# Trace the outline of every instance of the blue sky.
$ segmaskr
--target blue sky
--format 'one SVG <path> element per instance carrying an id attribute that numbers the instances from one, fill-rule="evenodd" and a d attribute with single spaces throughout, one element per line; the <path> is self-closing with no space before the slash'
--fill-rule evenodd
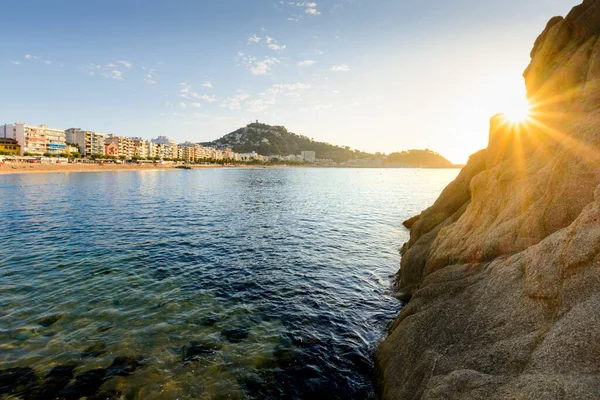
<path id="1" fill-rule="evenodd" d="M 521 74 L 529 60 L 529 50 L 550 17 L 567 13 L 577 2 L 564 0 L 454 0 L 330 0 L 314 1 L 246 0 L 163 0 L 47 1 L 9 0 L 3 3 L 4 22 L 0 26 L 0 82 L 4 95 L 0 97 L 0 124 L 21 121 L 61 128 L 76 127 L 127 136 L 155 137 L 164 134 L 178 141 L 209 141 L 255 120 L 282 126 L 315 139 L 372 152 L 390 152 L 413 148 L 431 148 L 455 162 L 465 162 L 469 154 L 486 146 L 488 117 L 513 106 L 524 95 Z"/>

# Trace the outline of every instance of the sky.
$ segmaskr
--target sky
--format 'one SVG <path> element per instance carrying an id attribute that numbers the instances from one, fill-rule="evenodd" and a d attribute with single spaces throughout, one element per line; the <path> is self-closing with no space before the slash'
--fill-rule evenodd
<path id="1" fill-rule="evenodd" d="M 6 0 L 3 5 L 3 22 L 0 26 L 0 123 L 22 122 L 64 129 L 73 127 L 125 136 L 152 138 L 163 134 L 179 142 L 201 142 L 214 140 L 253 121 L 285 126 L 291 131 L 322 141 L 366 151 L 388 153 L 410 149 L 433 149 L 456 163 L 465 163 L 469 155 L 487 145 L 489 117 L 523 104 L 525 93 L 522 72 L 526 68 L 533 43 L 551 17 L 566 14 L 578 0 L 331 0 L 309 1 L 265 0 Z"/>

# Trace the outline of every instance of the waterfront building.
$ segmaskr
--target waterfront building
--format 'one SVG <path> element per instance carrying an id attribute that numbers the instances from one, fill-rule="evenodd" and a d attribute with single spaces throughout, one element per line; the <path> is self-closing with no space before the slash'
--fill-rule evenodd
<path id="1" fill-rule="evenodd" d="M 301 154 L 302 159 L 305 163 L 306 162 L 314 163 L 316 159 L 316 153 L 313 151 L 302 151 Z"/>
<path id="2" fill-rule="evenodd" d="M 194 162 L 196 159 L 196 147 L 197 145 L 193 143 L 189 142 L 184 142 L 186 143 L 179 144 L 178 147 L 178 158 L 183 159 L 188 162 Z"/>
<path id="3" fill-rule="evenodd" d="M 221 150 L 225 159 L 235 159 L 234 153 L 235 154 L 231 148 L 225 148 Z"/>
<path id="4" fill-rule="evenodd" d="M 18 142 L 14 139 L 2 138 L 0 138 L 0 155 L 20 155 L 21 153 L 21 147 Z"/>
<path id="5" fill-rule="evenodd" d="M 109 134 L 105 140 L 105 145 L 113 143 L 118 146 L 118 156 L 123 157 L 127 159 L 131 159 L 134 154 L 134 144 L 133 140 L 125 137 L 117 136 L 113 134 Z"/>
<path id="6" fill-rule="evenodd" d="M 35 126 L 19 122 L 12 124 L 6 124 L 0 128 L 1 135 L 7 139 L 13 139 L 17 141 L 20 147 L 20 155 L 27 153 L 41 155 L 49 153 L 55 156 L 66 152 L 66 136 L 64 130 L 51 128 L 45 125 Z"/>
<path id="7" fill-rule="evenodd" d="M 109 144 L 105 144 L 105 155 L 118 157 L 119 155 L 119 148 L 118 144 L 114 142 L 110 142 Z"/>
<path id="8" fill-rule="evenodd" d="M 129 139 L 133 142 L 133 156 L 142 157 L 140 158 L 145 158 L 149 157 L 148 141 L 140 137 L 134 137 Z"/>
<path id="9" fill-rule="evenodd" d="M 90 156 L 93 154 L 105 155 L 105 141 L 106 135 L 102 133 L 98 133 L 90 131 L 85 131 L 78 128 L 70 128 L 65 131 L 66 137 L 66 141 L 71 144 L 75 144 L 79 149 L 79 153 L 85 156 Z"/>
<path id="10" fill-rule="evenodd" d="M 254 161 L 252 160 L 263 161 L 264 159 L 264 157 L 258 154 L 254 151 L 250 153 L 246 153 L 240 154 L 240 156 L 242 161 Z"/>
<path id="11" fill-rule="evenodd" d="M 147 152 L 147 158 L 154 158 L 158 156 L 158 146 L 150 140 L 147 140 L 146 143 L 147 149 L 146 154 Z"/>
<path id="12" fill-rule="evenodd" d="M 81 154 L 78 146 L 73 144 L 69 144 L 67 141 L 66 152 L 65 150 L 66 154 L 72 155 L 73 154 Z"/>
<path id="13" fill-rule="evenodd" d="M 171 159 L 178 158 L 178 150 L 177 143 L 173 140 L 170 139 L 165 136 L 160 136 L 152 141 L 157 147 L 157 156 L 162 159 L 169 158 Z"/>

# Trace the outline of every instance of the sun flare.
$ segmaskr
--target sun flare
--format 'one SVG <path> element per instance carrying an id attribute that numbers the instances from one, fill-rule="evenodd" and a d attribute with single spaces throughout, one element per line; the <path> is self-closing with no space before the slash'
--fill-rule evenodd
<path id="1" fill-rule="evenodd" d="M 531 113 L 531 105 L 526 98 L 519 101 L 513 102 L 510 106 L 505 109 L 503 113 L 504 117 L 508 122 L 515 123 L 521 123 L 526 122 L 530 119 Z"/>

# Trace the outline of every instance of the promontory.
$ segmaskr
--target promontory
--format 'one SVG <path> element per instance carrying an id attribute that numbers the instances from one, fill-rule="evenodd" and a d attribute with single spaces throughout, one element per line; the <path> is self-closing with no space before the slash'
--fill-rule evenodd
<path id="1" fill-rule="evenodd" d="M 552 18 L 533 46 L 531 61 L 524 74 L 528 97 L 533 107 L 531 118 L 521 123 L 511 123 L 499 115 L 492 118 L 487 148 L 473 155 L 456 180 L 445 189 L 435 204 L 410 221 L 410 240 L 402 249 L 401 267 L 396 284 L 402 299 L 408 302 L 376 352 L 377 377 L 383 399 L 599 399 L 600 392 L 600 0 L 586 0 L 563 17 Z"/>

